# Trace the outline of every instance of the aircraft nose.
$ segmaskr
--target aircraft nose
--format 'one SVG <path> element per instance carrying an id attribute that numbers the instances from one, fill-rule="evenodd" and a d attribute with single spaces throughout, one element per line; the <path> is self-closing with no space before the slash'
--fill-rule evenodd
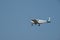
<path id="1" fill-rule="evenodd" d="M 34 23 L 32 20 L 31 23 Z"/>

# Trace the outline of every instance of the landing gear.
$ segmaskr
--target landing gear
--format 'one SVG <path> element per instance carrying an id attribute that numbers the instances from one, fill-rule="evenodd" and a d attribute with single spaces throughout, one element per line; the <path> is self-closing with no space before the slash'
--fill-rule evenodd
<path id="1" fill-rule="evenodd" d="M 34 25 L 32 24 L 31 24 L 32 26 Z"/>
<path id="2" fill-rule="evenodd" d="M 30 24 L 33 26 L 33 23 Z M 39 24 L 37 25 L 39 26 L 41 25 Z M 36 25 L 38 24 L 34 24 Z"/>
<path id="3" fill-rule="evenodd" d="M 40 24 L 37 25 L 40 26 Z"/>

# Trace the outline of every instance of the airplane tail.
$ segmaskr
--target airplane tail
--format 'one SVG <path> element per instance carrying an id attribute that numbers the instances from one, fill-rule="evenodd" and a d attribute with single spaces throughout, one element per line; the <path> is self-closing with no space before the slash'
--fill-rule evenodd
<path id="1" fill-rule="evenodd" d="M 50 17 L 49 17 L 47 21 L 49 24 L 51 22 Z"/>
<path id="2" fill-rule="evenodd" d="M 50 20 L 50 16 L 48 20 L 49 22 Z"/>

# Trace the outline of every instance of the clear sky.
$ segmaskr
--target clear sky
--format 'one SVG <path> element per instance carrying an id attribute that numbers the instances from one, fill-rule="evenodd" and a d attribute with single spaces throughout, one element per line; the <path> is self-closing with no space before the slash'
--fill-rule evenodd
<path id="1" fill-rule="evenodd" d="M 0 0 L 0 40 L 60 40 L 60 0 Z M 47 21 L 48 17 L 51 17 L 51 23 L 49 24 L 41 24 L 41 26 L 36 26 L 38 25 L 31 26 L 31 22 L 30 24 L 31 18 L 42 19 L 46 19 Z"/>

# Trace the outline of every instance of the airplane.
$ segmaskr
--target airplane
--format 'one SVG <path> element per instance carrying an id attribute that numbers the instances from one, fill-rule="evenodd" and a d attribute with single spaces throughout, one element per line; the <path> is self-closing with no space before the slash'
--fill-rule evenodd
<path id="1" fill-rule="evenodd" d="M 51 23 L 50 18 L 49 16 L 48 20 L 44 20 L 38 19 L 31 19 L 32 27 L 34 23 L 36 25 L 37 23 L 39 27 L 41 25 L 39 24 L 50 23 Z"/>

